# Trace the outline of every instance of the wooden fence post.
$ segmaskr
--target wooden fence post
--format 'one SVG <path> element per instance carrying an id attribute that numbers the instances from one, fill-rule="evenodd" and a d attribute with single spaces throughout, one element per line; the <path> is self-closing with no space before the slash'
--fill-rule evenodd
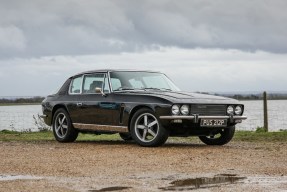
<path id="1" fill-rule="evenodd" d="M 263 103 L 264 117 L 264 129 L 267 133 L 268 131 L 268 117 L 267 102 L 267 93 L 265 92 L 263 92 Z"/>

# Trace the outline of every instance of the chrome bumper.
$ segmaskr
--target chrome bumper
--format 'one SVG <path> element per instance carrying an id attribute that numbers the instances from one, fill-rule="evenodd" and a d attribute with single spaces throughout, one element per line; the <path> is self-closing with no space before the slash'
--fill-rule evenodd
<path id="1" fill-rule="evenodd" d="M 199 121 L 199 119 L 223 119 L 230 120 L 231 123 L 241 123 L 242 121 L 247 119 L 247 116 L 207 116 L 195 115 L 192 115 L 188 116 L 160 116 L 160 119 L 173 120 L 193 120 L 194 123 L 198 123 Z"/>
<path id="2" fill-rule="evenodd" d="M 40 118 L 46 118 L 48 116 L 46 115 L 39 115 Z"/>

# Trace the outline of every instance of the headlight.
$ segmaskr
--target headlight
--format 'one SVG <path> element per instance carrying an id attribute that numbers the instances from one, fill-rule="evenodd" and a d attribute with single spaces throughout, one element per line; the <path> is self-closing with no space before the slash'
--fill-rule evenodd
<path id="1" fill-rule="evenodd" d="M 237 107 L 236 105 L 235 111 L 236 116 L 237 115 L 241 115 L 242 111 L 242 107 L 238 105 Z"/>
<path id="2" fill-rule="evenodd" d="M 178 105 L 173 105 L 171 110 L 173 115 L 178 115 L 180 110 Z"/>
<path id="3" fill-rule="evenodd" d="M 228 106 L 227 110 L 227 114 L 233 114 L 234 112 L 234 107 L 232 106 Z"/>
<path id="4" fill-rule="evenodd" d="M 188 105 L 182 105 L 180 109 L 181 114 L 184 115 L 188 115 L 189 113 L 189 109 Z"/>

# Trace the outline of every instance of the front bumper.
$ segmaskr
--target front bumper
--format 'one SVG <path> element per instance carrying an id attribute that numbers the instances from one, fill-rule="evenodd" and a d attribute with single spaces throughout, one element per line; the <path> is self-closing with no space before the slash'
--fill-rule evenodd
<path id="1" fill-rule="evenodd" d="M 198 123 L 200 119 L 224 119 L 229 120 L 230 123 L 241 123 L 242 121 L 247 119 L 247 116 L 215 116 L 204 116 L 198 115 L 194 114 L 196 115 L 182 116 L 178 115 L 172 116 L 160 116 L 160 119 L 171 120 L 192 120 L 194 124 L 195 123 Z"/>

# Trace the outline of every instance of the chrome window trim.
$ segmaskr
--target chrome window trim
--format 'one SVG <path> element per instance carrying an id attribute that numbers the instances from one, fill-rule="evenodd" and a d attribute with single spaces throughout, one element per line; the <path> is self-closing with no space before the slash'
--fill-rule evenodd
<path id="1" fill-rule="evenodd" d="M 110 75 L 110 71 L 108 71 L 108 76 L 110 88 L 110 92 L 113 92 L 111 81 Z"/>

